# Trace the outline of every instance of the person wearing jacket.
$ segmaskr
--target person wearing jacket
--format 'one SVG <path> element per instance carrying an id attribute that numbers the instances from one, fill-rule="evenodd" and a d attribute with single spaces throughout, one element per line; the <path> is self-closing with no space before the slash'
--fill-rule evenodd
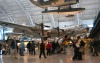
<path id="1" fill-rule="evenodd" d="M 94 51 L 93 52 L 93 56 L 96 56 L 94 55 L 98 56 L 98 50 L 99 42 L 97 38 L 95 38 L 93 42 L 93 47 Z"/>
<path id="2" fill-rule="evenodd" d="M 85 44 L 85 43 L 82 39 L 80 42 L 80 46 L 82 49 L 82 54 L 85 54 L 85 50 L 84 52 L 85 48 L 84 50 Z"/>
<path id="3" fill-rule="evenodd" d="M 40 53 L 39 58 L 41 58 L 42 53 L 44 56 L 44 58 L 46 58 L 45 51 L 45 43 L 43 41 L 40 45 Z"/>
<path id="4" fill-rule="evenodd" d="M 54 40 L 52 43 L 52 54 L 55 54 L 56 44 Z"/>
<path id="5" fill-rule="evenodd" d="M 75 42 L 74 44 L 73 42 L 74 49 L 74 53 L 73 60 L 79 59 L 77 60 L 82 60 L 82 52 L 80 51 L 81 49 L 80 44 L 80 40 L 81 42 L 80 36 L 78 36 Z"/>
<path id="6" fill-rule="evenodd" d="M 47 46 L 46 44 L 47 56 L 51 54 L 51 47 L 52 47 L 50 42 L 48 42 Z"/>
<path id="7" fill-rule="evenodd" d="M 31 42 L 30 42 L 27 44 L 27 48 L 29 52 L 30 55 L 31 53 Z"/>
<path id="8" fill-rule="evenodd" d="M 20 46 L 20 56 L 24 56 L 24 52 L 25 46 L 23 41 L 21 41 Z"/>
<path id="9" fill-rule="evenodd" d="M 33 52 L 35 56 L 35 42 L 33 40 L 31 45 L 32 53 L 33 56 Z"/>
<path id="10" fill-rule="evenodd" d="M 16 57 L 17 53 L 17 46 L 16 37 L 14 37 L 12 42 L 11 43 L 11 57 L 13 57 L 17 59 L 17 55 Z"/>

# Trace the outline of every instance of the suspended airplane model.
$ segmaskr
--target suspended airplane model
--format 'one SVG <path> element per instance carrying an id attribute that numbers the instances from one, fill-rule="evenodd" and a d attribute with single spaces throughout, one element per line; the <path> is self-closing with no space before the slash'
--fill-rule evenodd
<path id="1" fill-rule="evenodd" d="M 43 25 L 43 23 L 40 24 L 36 24 L 39 25 L 41 28 L 39 28 L 34 26 L 34 27 L 30 27 L 30 26 L 23 26 L 23 25 L 14 24 L 14 23 L 8 23 L 8 22 L 0 21 L 0 24 L 1 26 L 5 26 L 5 27 L 11 27 L 11 28 L 14 28 L 13 32 L 17 32 L 17 33 L 23 33 L 24 35 L 27 34 L 27 35 L 33 35 L 35 37 L 39 38 L 39 37 L 41 38 L 42 36 L 45 36 L 44 32 L 47 32 L 47 34 L 49 37 L 53 36 L 52 37 L 57 37 L 58 36 L 58 37 L 64 35 L 64 34 L 69 34 L 74 31 L 73 30 L 75 31 L 75 34 L 76 34 L 76 31 L 75 31 L 78 27 L 75 28 L 75 27 L 72 26 L 71 28 L 69 28 L 68 27 L 63 29 L 63 28 L 59 28 L 59 26 L 56 28 L 55 29 L 51 29 L 51 30 L 44 30 L 44 28 L 46 25 Z M 68 29 L 71 29 L 72 28 L 73 30 L 70 31 Z M 80 27 L 77 31 L 78 32 L 79 29 L 81 29 Z M 83 29 L 79 31 L 82 31 Z M 48 31 L 50 31 L 49 33 Z M 48 26 L 47 26 L 48 27 Z M 68 28 L 68 29 L 67 28 Z M 75 29 L 75 30 L 74 30 Z M 83 32 L 82 33 L 83 33 Z"/>
<path id="2" fill-rule="evenodd" d="M 56 7 L 63 6 L 75 4 L 79 2 L 79 0 L 30 0 L 33 4 L 41 8 Z"/>
<path id="3" fill-rule="evenodd" d="M 67 8 L 61 9 L 63 8 L 58 7 L 58 9 L 54 10 L 50 10 L 46 9 L 45 11 L 42 11 L 42 13 L 46 13 L 55 14 L 63 14 L 61 15 L 67 14 L 68 15 L 73 14 L 71 15 L 79 13 L 85 10 L 85 8 L 73 8 L 70 6 Z"/>
<path id="4" fill-rule="evenodd" d="M 85 10 L 85 8 L 72 8 L 71 5 L 79 3 L 79 0 L 30 0 L 33 4 L 41 8 L 44 8 L 46 10 L 42 11 L 42 13 L 46 13 L 59 14 L 68 14 L 66 15 L 72 14 L 76 14 L 81 12 Z M 58 7 L 58 9 L 54 10 L 55 9 L 51 10 L 48 10 L 48 7 Z M 63 8 L 64 7 L 66 8 Z"/>
<path id="5" fill-rule="evenodd" d="M 35 27 L 31 26 L 28 26 L 20 25 L 12 23 L 4 22 L 5 21 L 0 21 L 0 25 L 2 26 L 14 28 L 13 32 L 21 33 L 31 35 L 38 37 L 41 37 L 41 32 L 43 30 L 38 27 L 40 26 L 33 26 Z M 45 26 L 48 27 L 46 25 L 42 25 L 45 27 Z M 39 24 L 34 23 L 37 25 Z M 41 28 L 42 28 L 42 27 L 41 26 Z"/>

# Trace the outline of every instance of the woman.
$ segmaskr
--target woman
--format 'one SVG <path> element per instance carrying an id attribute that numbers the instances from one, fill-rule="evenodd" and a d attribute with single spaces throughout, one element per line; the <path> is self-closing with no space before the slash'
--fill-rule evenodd
<path id="1" fill-rule="evenodd" d="M 47 56 L 51 54 L 51 43 L 49 41 L 46 47 L 47 52 Z"/>

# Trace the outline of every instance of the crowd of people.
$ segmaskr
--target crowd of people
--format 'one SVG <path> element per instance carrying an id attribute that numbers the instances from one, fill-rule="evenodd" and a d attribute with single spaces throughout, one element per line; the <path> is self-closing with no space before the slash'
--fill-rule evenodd
<path id="1" fill-rule="evenodd" d="M 100 49 L 100 40 L 96 38 L 92 40 L 89 42 L 90 53 L 91 51 L 93 54 L 93 56 L 98 56 L 98 52 L 100 52 L 99 47 Z"/>
<path id="2" fill-rule="evenodd" d="M 12 44 L 7 44 L 6 42 L 0 43 L 0 53 L 2 49 L 3 52 L 2 53 L 6 55 L 7 54 L 11 54 L 12 59 L 13 58 L 17 58 L 17 54 L 20 54 L 20 56 L 24 56 L 25 54 L 24 55 L 25 48 L 27 48 L 29 55 L 36 55 L 37 54 L 36 49 L 36 47 L 37 45 L 40 53 L 39 52 L 39 57 L 40 59 L 43 53 L 44 57 L 44 58 L 48 58 L 46 57 L 54 54 L 60 54 L 61 53 L 66 54 L 66 50 L 67 46 L 69 46 L 73 47 L 74 51 L 73 54 L 74 52 L 73 58 L 71 59 L 76 60 L 83 60 L 82 55 L 85 54 L 84 48 L 86 44 L 84 41 L 84 39 L 83 41 L 79 35 L 77 38 L 78 39 L 72 39 L 66 35 L 62 37 L 62 41 L 60 43 L 59 40 L 53 41 L 52 42 L 48 40 L 44 40 L 40 43 L 36 44 L 35 41 L 31 41 L 25 46 L 23 39 L 20 43 L 20 46 L 18 46 L 16 41 L 16 37 L 14 37 L 11 43 Z M 99 45 L 100 47 L 99 40 L 97 39 L 93 39 L 89 42 L 88 46 L 89 44 L 89 49 L 90 49 L 92 53 L 93 51 L 93 56 L 98 56 L 98 51 Z M 1 56 L 1 52 L 0 54 Z"/>

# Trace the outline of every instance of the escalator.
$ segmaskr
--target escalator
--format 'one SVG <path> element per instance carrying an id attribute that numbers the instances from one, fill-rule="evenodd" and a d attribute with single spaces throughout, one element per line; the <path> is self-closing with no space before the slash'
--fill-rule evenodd
<path id="1" fill-rule="evenodd" d="M 95 20 L 93 24 L 93 27 L 90 33 L 89 37 L 92 38 L 96 37 L 100 31 L 100 13 L 99 11 L 98 15 Z"/>

